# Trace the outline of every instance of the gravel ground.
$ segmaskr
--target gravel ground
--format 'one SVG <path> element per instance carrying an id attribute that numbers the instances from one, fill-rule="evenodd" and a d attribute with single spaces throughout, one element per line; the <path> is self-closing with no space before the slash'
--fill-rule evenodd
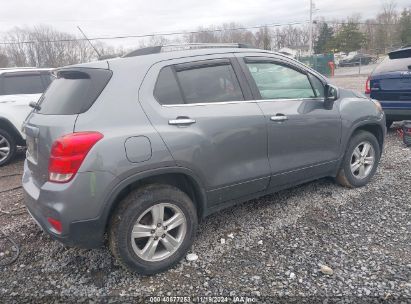
<path id="1" fill-rule="evenodd" d="M 364 93 L 366 80 L 368 76 L 366 75 L 352 75 L 349 77 L 343 76 L 337 76 L 330 79 L 332 83 L 340 87 L 348 89 L 355 90 L 359 92 Z"/>
<path id="2" fill-rule="evenodd" d="M 18 260 L 9 266 L 0 267 L 0 302 L 31 300 L 49 302 L 65 296 L 65 301 L 76 301 L 99 297 L 99 301 L 124 301 L 130 296 L 191 296 L 190 300 L 203 302 L 219 299 L 197 298 L 193 296 L 247 296 L 257 300 L 309 303 L 328 297 L 335 302 L 342 301 L 354 303 L 372 301 L 388 303 L 411 303 L 411 149 L 405 148 L 393 129 L 388 135 L 382 159 L 376 175 L 370 184 L 363 188 L 350 190 L 337 186 L 329 179 L 324 179 L 245 203 L 210 216 L 200 224 L 198 235 L 191 252 L 198 254 L 198 259 L 193 262 L 184 261 L 168 272 L 149 277 L 130 274 L 117 265 L 106 248 L 91 250 L 65 248 L 42 232 L 25 212 L 17 215 L 0 214 L 0 230 L 14 239 L 19 244 L 21 252 Z M 12 164 L 0 169 L 0 210 L 11 210 L 21 207 L 22 191 L 19 187 L 24 154 Z M 14 254 L 11 245 L 0 239 L 0 263 Z M 334 82 L 347 87 L 355 88 L 354 84 L 364 83 L 359 80 L 335 78 Z M 149 301 L 151 298 L 134 298 L 130 301 Z M 323 274 L 321 266 L 324 272 L 332 270 L 333 274 Z"/>

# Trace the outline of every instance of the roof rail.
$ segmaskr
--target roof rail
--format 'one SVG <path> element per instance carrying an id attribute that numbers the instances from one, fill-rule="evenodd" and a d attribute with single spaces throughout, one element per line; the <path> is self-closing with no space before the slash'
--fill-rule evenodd
<path id="1" fill-rule="evenodd" d="M 129 52 L 121 57 L 130 57 L 146 55 L 159 53 L 164 52 L 176 51 L 181 50 L 199 49 L 214 48 L 256 48 L 250 45 L 239 43 L 189 43 L 185 44 L 171 44 L 156 46 L 142 48 Z"/>

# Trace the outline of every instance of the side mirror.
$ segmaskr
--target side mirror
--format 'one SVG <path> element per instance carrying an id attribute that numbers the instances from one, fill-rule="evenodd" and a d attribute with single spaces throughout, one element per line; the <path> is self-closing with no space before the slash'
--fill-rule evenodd
<path id="1" fill-rule="evenodd" d="M 330 109 L 333 107 L 334 101 L 338 99 L 339 97 L 339 95 L 338 88 L 330 84 L 326 84 L 324 88 L 324 94 L 325 98 L 324 101 L 324 105 L 326 109 Z"/>

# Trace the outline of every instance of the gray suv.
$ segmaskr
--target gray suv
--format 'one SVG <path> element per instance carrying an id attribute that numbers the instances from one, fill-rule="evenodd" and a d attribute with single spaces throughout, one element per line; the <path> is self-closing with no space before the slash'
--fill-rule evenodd
<path id="1" fill-rule="evenodd" d="M 157 47 L 140 49 L 120 58 L 65 67 L 58 70 L 56 79 L 42 96 L 24 123 L 28 149 L 23 178 L 27 209 L 43 230 L 64 244 L 88 248 L 101 247 L 107 234 L 110 249 L 119 262 L 130 270 L 143 274 L 152 274 L 168 269 L 185 256 L 193 242 L 199 219 L 226 207 L 316 179 L 331 176 L 345 187 L 360 187 L 368 183 L 375 173 L 381 154 L 386 131 L 384 114 L 378 102 L 354 92 L 337 88 L 329 84 L 326 78 L 301 63 L 281 54 L 234 45 L 229 47 L 204 46 L 195 48 Z"/>

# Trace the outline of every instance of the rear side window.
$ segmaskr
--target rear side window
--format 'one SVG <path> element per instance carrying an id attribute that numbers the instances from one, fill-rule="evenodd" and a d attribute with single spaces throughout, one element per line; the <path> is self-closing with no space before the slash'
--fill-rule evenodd
<path id="1" fill-rule="evenodd" d="M 103 69 L 82 68 L 74 70 L 72 69 L 61 70 L 57 73 L 57 77 L 50 85 L 39 101 L 40 110 L 38 112 L 42 114 L 63 115 L 79 114 L 83 113 L 89 109 L 98 97 L 112 76 L 112 71 Z"/>
<path id="2" fill-rule="evenodd" d="M 229 60 L 213 60 L 209 61 L 197 62 L 166 67 L 162 69 L 159 75 L 154 92 L 154 96 L 160 104 L 180 104 L 207 103 L 233 101 L 243 101 L 244 97 L 237 78 Z"/>
<path id="3" fill-rule="evenodd" d="M 179 104 L 184 103 L 176 78 L 174 77 L 174 73 L 171 67 L 169 66 L 163 68 L 160 72 L 156 85 L 154 92 L 155 97 L 160 104 Z"/>
<path id="4" fill-rule="evenodd" d="M 22 75 L 17 74 L 15 75 L 11 74 L 9 75 L 5 75 L 3 79 L 3 86 L 2 90 L 1 95 L 28 94 L 41 94 L 45 89 L 40 74 L 34 75 L 26 75 L 28 74 Z"/>
<path id="5" fill-rule="evenodd" d="M 244 98 L 234 71 L 230 64 L 223 64 L 225 65 L 208 66 L 190 69 L 185 69 L 177 72 L 177 76 L 181 85 L 186 104 L 187 103 L 203 103 L 214 102 L 237 101 L 244 100 Z"/>

